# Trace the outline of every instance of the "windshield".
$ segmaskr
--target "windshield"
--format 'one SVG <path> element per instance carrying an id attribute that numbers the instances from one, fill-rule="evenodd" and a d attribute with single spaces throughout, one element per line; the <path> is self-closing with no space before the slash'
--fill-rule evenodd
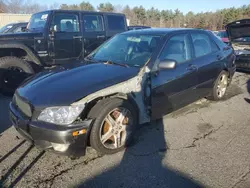
<path id="1" fill-rule="evenodd" d="M 35 32 L 43 32 L 48 18 L 49 12 L 40 12 L 42 13 L 33 14 L 32 17 L 31 17 L 27 27 L 28 31 Z"/>
<path id="2" fill-rule="evenodd" d="M 140 67 L 144 66 L 147 61 L 148 61 L 158 45 L 160 40 L 160 36 L 147 35 L 123 34 L 119 34 L 121 35 L 117 35 L 107 42 L 102 45 L 96 50 L 90 54 L 87 58 L 98 62 L 107 62 L 107 61 L 126 65 L 131 66 L 135 66 Z"/>
<path id="3" fill-rule="evenodd" d="M 227 31 L 221 31 L 217 33 L 217 36 L 221 38 L 228 38 L 228 36 L 226 32 Z"/>
<path id="4" fill-rule="evenodd" d="M 0 29 L 0 33 L 5 33 L 9 31 L 13 26 L 12 24 L 9 24 L 4 26 Z"/>

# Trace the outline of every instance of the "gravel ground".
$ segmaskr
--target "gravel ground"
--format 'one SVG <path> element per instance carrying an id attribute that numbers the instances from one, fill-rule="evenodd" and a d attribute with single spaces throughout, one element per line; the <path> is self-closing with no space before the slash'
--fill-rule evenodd
<path id="1" fill-rule="evenodd" d="M 21 138 L 8 120 L 8 104 L 10 99 L 0 96 L 0 174 L 2 187 L 85 187 L 89 188 L 94 187 L 167 187 L 201 187 L 236 188 L 250 188 L 250 182 L 250 74 L 237 73 L 234 78 L 232 84 L 229 89 L 225 100 L 218 102 L 211 102 L 204 99 L 199 101 L 164 117 L 162 120 L 149 124 L 142 125 L 138 131 L 133 146 L 122 152 L 112 155 L 101 156 L 89 147 L 86 156 L 73 160 L 69 159 L 68 157 L 58 156 L 52 153 L 40 151 Z"/>

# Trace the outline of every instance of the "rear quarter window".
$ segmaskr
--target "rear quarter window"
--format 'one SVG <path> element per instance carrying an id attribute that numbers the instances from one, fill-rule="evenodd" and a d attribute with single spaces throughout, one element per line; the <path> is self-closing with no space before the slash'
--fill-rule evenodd
<path id="1" fill-rule="evenodd" d="M 111 30 L 120 31 L 121 29 L 121 31 L 125 30 L 126 25 L 125 24 L 125 20 L 123 16 L 117 15 L 107 15 L 108 29 Z"/>
<path id="2" fill-rule="evenodd" d="M 211 36 L 213 40 L 217 45 L 217 47 L 218 45 L 220 49 L 222 49 L 226 47 L 227 47 L 229 46 L 225 43 L 219 38 L 215 36 L 211 35 Z"/>

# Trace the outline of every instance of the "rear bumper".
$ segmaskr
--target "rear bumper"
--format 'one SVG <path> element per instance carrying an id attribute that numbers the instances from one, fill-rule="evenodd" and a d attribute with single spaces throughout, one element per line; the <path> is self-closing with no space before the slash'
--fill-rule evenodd
<path id="1" fill-rule="evenodd" d="M 19 133 L 27 140 L 34 144 L 38 148 L 44 150 L 49 150 L 59 154 L 76 157 L 80 156 L 85 155 L 85 152 L 87 144 L 87 140 L 92 120 L 86 120 L 76 125 L 63 126 L 59 126 L 54 124 L 46 123 L 47 122 L 32 121 L 25 119 L 23 115 L 16 109 L 12 103 L 10 103 L 10 118 L 14 126 Z M 86 133 L 77 136 L 73 136 L 73 132 L 82 130 L 86 130 Z"/>

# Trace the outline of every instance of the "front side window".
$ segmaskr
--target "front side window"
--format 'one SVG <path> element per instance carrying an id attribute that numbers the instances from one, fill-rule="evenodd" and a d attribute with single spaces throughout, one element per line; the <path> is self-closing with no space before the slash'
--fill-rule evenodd
<path id="1" fill-rule="evenodd" d="M 84 27 L 85 31 L 89 32 L 96 31 L 103 31 L 103 19 L 101 15 L 84 15 L 83 18 L 84 23 Z"/>
<path id="2" fill-rule="evenodd" d="M 79 32 L 79 20 L 77 15 L 75 14 L 61 13 L 57 13 L 54 17 L 51 25 L 52 29 L 56 32 Z"/>
<path id="3" fill-rule="evenodd" d="M 27 26 L 28 31 L 35 32 L 43 32 L 48 19 L 49 13 L 50 12 L 40 12 L 42 13 L 33 14 Z"/>
<path id="4" fill-rule="evenodd" d="M 125 21 L 123 16 L 113 15 L 109 15 L 107 16 L 108 24 L 108 29 L 111 30 L 125 30 Z"/>
<path id="5" fill-rule="evenodd" d="M 219 50 L 219 49 L 215 43 L 210 39 L 208 35 L 199 33 L 193 33 L 195 34 L 191 34 L 193 44 L 195 53 L 195 57 L 199 57 L 207 55 L 213 52 L 215 52 Z"/>
<path id="6" fill-rule="evenodd" d="M 156 48 L 160 41 L 160 36 L 144 35 L 121 34 L 117 35 L 102 45 L 96 50 L 89 55 L 88 57 L 97 62 L 105 62 L 109 61 L 127 65 L 129 66 L 133 66 L 140 67 L 144 66 L 146 62 L 150 59 L 151 55 L 155 52 Z"/>
<path id="7" fill-rule="evenodd" d="M 188 35 L 189 34 L 180 34 L 172 37 L 168 40 L 160 56 L 160 60 L 174 60 L 179 64 L 181 64 L 191 59 L 191 48 L 190 41 Z"/>

